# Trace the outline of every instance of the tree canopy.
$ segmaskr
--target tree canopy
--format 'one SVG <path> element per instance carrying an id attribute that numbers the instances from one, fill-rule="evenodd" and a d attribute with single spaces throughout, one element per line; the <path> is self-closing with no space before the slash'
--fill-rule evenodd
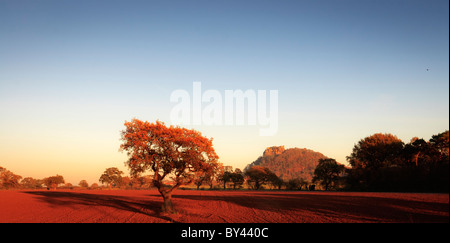
<path id="1" fill-rule="evenodd" d="M 268 168 L 259 166 L 254 166 L 247 170 L 246 170 L 245 174 L 248 178 L 247 183 L 253 188 L 257 190 L 261 188 L 262 185 L 273 180 L 278 177 Z"/>
<path id="2" fill-rule="evenodd" d="M 313 182 L 315 182 L 319 181 L 323 187 L 327 190 L 331 187 L 329 186 L 334 186 L 340 179 L 341 174 L 345 171 L 345 166 L 341 164 L 338 164 L 335 159 L 319 159 L 319 162 L 314 172 Z"/>
<path id="3" fill-rule="evenodd" d="M 16 187 L 19 185 L 19 181 L 22 177 L 22 176 L 14 174 L 14 173 L 0 166 L 0 188 L 4 188 L 7 189 Z"/>
<path id="4" fill-rule="evenodd" d="M 405 144 L 395 136 L 391 134 L 384 134 L 378 133 L 360 140 L 354 147 L 351 155 L 346 158 L 352 167 L 348 172 L 347 185 L 351 190 L 397 191 L 448 191 L 449 179 L 448 167 L 449 163 L 449 144 L 448 131 L 435 135 L 434 134 L 428 142 L 420 138 L 414 137 L 409 143 Z"/>
<path id="5" fill-rule="evenodd" d="M 64 176 L 58 175 L 54 176 L 51 176 L 43 179 L 43 184 L 47 186 L 47 188 L 51 188 L 56 189 L 56 187 L 60 184 L 66 183 L 63 177 Z"/>
<path id="6" fill-rule="evenodd" d="M 401 140 L 394 135 L 388 134 L 377 133 L 359 141 L 355 146 L 350 156 L 346 157 L 348 161 L 353 168 L 371 168 L 375 169 L 386 166 L 393 165 L 399 162 L 398 160 L 400 157 L 404 144 Z"/>
<path id="7" fill-rule="evenodd" d="M 99 182 L 103 184 L 106 183 L 110 188 L 113 186 L 119 186 L 122 182 L 122 176 L 123 172 L 119 170 L 119 169 L 115 167 L 110 167 L 112 168 L 107 168 L 104 172 L 100 177 L 99 180 Z"/>

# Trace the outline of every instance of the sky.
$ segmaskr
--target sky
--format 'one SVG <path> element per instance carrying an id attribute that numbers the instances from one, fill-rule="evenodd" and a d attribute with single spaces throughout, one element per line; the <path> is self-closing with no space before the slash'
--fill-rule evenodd
<path id="1" fill-rule="evenodd" d="M 259 136 L 259 126 L 188 125 L 212 140 L 221 163 L 241 169 L 261 156 L 266 147 L 283 145 L 287 148 L 308 148 L 344 163 L 358 141 L 375 133 L 393 133 L 405 142 L 416 136 L 425 139 L 449 129 L 449 2 L 445 0 L 283 0 L 279 1 L 253 0 L 113 1 L 89 0 L 0 0 L 0 166 L 24 177 L 42 178 L 59 174 L 75 186 L 83 179 L 95 184 L 105 168 L 116 167 L 129 174 L 124 164 L 128 156 L 120 151 L 120 131 L 124 129 L 124 122 L 136 118 L 152 122 L 160 120 L 171 126 L 170 113 L 176 104 L 170 101 L 171 92 L 184 89 L 192 95 L 194 82 L 201 82 L 202 90 L 216 90 L 222 94 L 227 90 L 278 90 L 278 130 L 274 136 Z"/>

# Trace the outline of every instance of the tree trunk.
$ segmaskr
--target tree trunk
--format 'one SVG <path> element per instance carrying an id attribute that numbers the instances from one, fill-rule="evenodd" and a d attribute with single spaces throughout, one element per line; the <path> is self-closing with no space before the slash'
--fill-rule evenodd
<path id="1" fill-rule="evenodd" d="M 163 195 L 164 202 L 162 208 L 163 212 L 172 213 L 174 213 L 175 212 L 173 207 L 172 200 L 172 194 L 171 192 Z"/>
<path id="2" fill-rule="evenodd" d="M 257 191 L 260 187 L 260 184 L 258 180 L 256 180 L 255 183 L 255 188 Z"/>
<path id="3" fill-rule="evenodd" d="M 174 209 L 172 202 L 172 192 L 176 189 L 182 185 L 182 183 L 180 183 L 177 179 L 177 183 L 171 188 L 165 187 L 165 186 L 162 182 L 155 179 L 154 178 L 153 183 L 158 189 L 158 190 L 162 196 L 164 201 L 162 208 L 163 212 L 171 213 L 175 213 L 176 212 Z M 162 179 L 160 178 L 162 177 L 158 178 L 156 179 Z"/>
<path id="4" fill-rule="evenodd" d="M 164 185 L 160 184 L 161 186 L 162 187 L 158 188 L 159 191 L 162 196 L 164 201 L 162 207 L 162 211 L 164 212 L 171 213 L 175 213 L 175 211 L 172 202 L 172 191 L 178 187 L 177 185 L 174 187 L 170 189 L 164 188 Z"/>

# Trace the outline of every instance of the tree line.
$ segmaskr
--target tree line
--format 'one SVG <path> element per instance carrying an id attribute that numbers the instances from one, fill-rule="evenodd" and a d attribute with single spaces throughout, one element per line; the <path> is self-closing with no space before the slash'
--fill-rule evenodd
<path id="1" fill-rule="evenodd" d="M 58 175 L 52 176 L 41 179 L 36 179 L 29 177 L 22 178 L 22 176 L 15 174 L 7 169 L 0 166 L 0 189 L 41 189 L 46 187 L 48 189 L 57 189 L 55 188 L 62 184 L 67 187 L 74 187 L 69 183 L 65 184 L 64 176 Z"/>
<path id="2" fill-rule="evenodd" d="M 421 138 L 415 137 L 406 144 L 394 135 L 378 133 L 360 140 L 354 147 L 351 154 L 346 159 L 352 167 L 346 171 L 345 186 L 347 190 L 376 191 L 407 191 L 430 192 L 449 192 L 449 131 L 447 131 L 434 135 L 427 141 Z"/>
<path id="3" fill-rule="evenodd" d="M 449 136 L 448 131 L 435 135 L 428 141 L 414 137 L 407 145 L 394 135 L 378 133 L 360 140 L 354 147 L 351 154 L 347 159 L 351 167 L 347 168 L 330 158 L 319 159 L 311 183 L 299 178 L 285 182 L 267 168 L 259 166 L 252 166 L 243 172 L 239 170 L 229 171 L 223 166 L 214 150 L 211 138 L 206 138 L 198 131 L 177 126 L 166 126 L 163 122 L 157 121 L 153 123 L 133 119 L 129 122 L 125 122 L 125 129 L 121 131 L 121 141 L 120 150 L 127 153 L 128 159 L 125 163 L 130 172 L 130 177 L 122 177 L 123 172 L 114 167 L 106 169 L 100 177 L 99 182 L 107 184 L 109 188 L 131 185 L 147 185 L 157 188 L 164 200 L 163 211 L 173 211 L 171 196 L 174 190 L 184 185 L 196 184 L 197 188 L 204 184 L 221 183 L 225 189 L 228 183 L 234 188 L 239 188 L 245 183 L 252 189 L 258 190 L 268 185 L 274 188 L 297 189 L 304 189 L 309 184 L 308 189 L 313 191 L 316 183 L 326 190 L 336 189 L 349 190 L 386 191 L 448 191 L 449 163 Z M 18 185 L 18 180 L 22 178 L 1 167 L 0 187 L 10 188 Z M 61 176 L 57 178 L 44 180 L 48 189 L 62 183 Z"/>
<path id="4" fill-rule="evenodd" d="M 319 158 L 312 180 L 309 181 L 302 177 L 284 181 L 267 168 L 259 166 L 253 166 L 243 171 L 237 170 L 233 172 L 226 172 L 219 177 L 224 189 L 227 183 L 231 183 L 233 188 L 240 188 L 245 180 L 251 189 L 259 189 L 266 185 L 273 189 L 304 190 L 312 190 L 318 186 L 325 190 L 364 191 L 386 191 L 409 192 L 449 192 L 449 130 L 432 136 L 428 141 L 417 137 L 412 138 L 409 143 L 405 143 L 396 136 L 388 133 L 377 133 L 360 140 L 354 147 L 351 155 L 346 157 L 350 167 L 347 167 L 331 158 Z"/>
<path id="5" fill-rule="evenodd" d="M 415 137 L 410 142 L 406 144 L 394 135 L 378 133 L 360 140 L 354 147 L 351 154 L 347 159 L 351 167 L 346 167 L 330 158 L 319 159 L 318 164 L 314 171 L 314 176 L 311 181 L 301 177 L 284 181 L 268 168 L 255 165 L 242 171 L 237 168 L 233 170 L 220 164 L 213 169 L 207 170 L 199 170 L 191 176 L 191 184 L 198 189 L 202 186 L 207 186 L 211 189 L 238 189 L 244 187 L 255 190 L 263 188 L 293 190 L 314 190 L 318 186 L 324 190 L 383 191 L 448 192 L 449 179 L 449 131 L 433 135 L 429 141 Z M 30 189 L 55 189 L 59 186 L 66 188 L 73 188 L 73 184 L 65 183 L 63 176 L 57 175 L 39 179 L 17 175 L 5 168 L 0 167 L 0 189 L 11 189 L 15 188 Z M 108 188 L 137 189 L 155 188 L 153 175 L 137 176 L 123 176 L 123 172 L 115 167 L 106 169 L 99 179 L 100 183 Z M 86 180 L 81 180 L 78 185 L 81 188 L 97 189 L 102 187 L 95 183 L 89 186 Z M 166 185 L 170 187 L 170 181 Z"/>

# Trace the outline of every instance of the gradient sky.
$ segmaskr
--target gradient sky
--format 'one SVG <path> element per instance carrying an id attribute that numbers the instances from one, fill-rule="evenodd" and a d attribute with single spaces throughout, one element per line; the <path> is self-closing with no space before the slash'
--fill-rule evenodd
<path id="1" fill-rule="evenodd" d="M 178 88 L 192 92 L 192 82 L 202 82 L 202 90 L 213 89 L 222 92 L 226 89 L 279 90 L 279 132 L 273 137 L 259 137 L 257 126 L 191 126 L 214 140 L 214 145 L 222 163 L 242 169 L 261 155 L 266 147 L 277 145 L 312 149 L 343 163 L 355 144 L 361 139 L 378 132 L 395 134 L 405 142 L 416 136 L 426 139 L 449 128 L 449 0 L 330 0 L 232 1 L 228 0 L 128 1 L 0 0 L 0 165 L 24 177 L 41 178 L 59 174 L 74 185 L 84 178 L 90 183 L 95 183 L 107 167 L 118 167 L 128 174 L 124 165 L 126 154 L 119 152 L 120 135 L 124 122 L 134 117 L 152 122 L 158 119 L 170 125 L 170 93 Z"/>

